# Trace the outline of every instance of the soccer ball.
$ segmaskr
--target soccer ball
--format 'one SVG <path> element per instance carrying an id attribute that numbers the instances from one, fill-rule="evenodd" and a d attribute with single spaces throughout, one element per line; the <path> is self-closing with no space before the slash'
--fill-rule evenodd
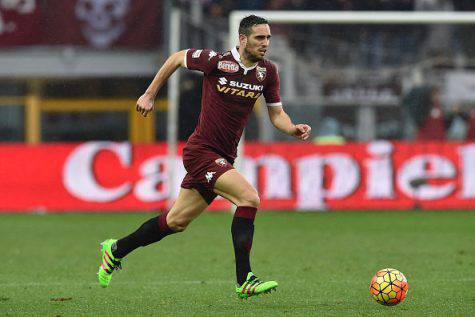
<path id="1" fill-rule="evenodd" d="M 370 293 L 373 298 L 379 303 L 383 305 L 392 306 L 397 304 L 403 301 L 406 295 L 409 286 L 406 278 L 403 273 L 395 269 L 390 268 L 386 268 L 377 272 L 372 279 L 370 285 Z"/>

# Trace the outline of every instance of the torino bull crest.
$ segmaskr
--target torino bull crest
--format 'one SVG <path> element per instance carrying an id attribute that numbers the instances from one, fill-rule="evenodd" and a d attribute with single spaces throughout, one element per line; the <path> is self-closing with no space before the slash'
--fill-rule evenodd
<path id="1" fill-rule="evenodd" d="M 257 66 L 256 69 L 256 75 L 257 79 L 261 82 L 266 78 L 267 71 L 265 67 L 261 67 Z"/>
<path id="2" fill-rule="evenodd" d="M 130 7 L 131 0 L 78 0 L 76 4 L 75 11 L 76 17 L 83 23 L 82 28 L 82 33 L 91 44 L 98 48 L 106 48 L 116 40 L 118 39 L 125 29 L 125 24 L 124 19 Z"/>

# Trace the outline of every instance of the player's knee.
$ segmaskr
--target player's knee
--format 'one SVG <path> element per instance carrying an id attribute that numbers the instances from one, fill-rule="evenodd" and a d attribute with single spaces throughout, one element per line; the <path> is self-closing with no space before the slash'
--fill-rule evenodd
<path id="1" fill-rule="evenodd" d="M 249 190 L 241 197 L 239 203 L 238 201 L 238 205 L 242 206 L 246 206 L 258 208 L 260 203 L 260 199 L 258 193 L 255 189 L 251 189 L 253 190 Z"/>
<path id="2" fill-rule="evenodd" d="M 257 195 L 257 191 L 256 194 L 251 197 L 250 196 L 250 200 L 249 202 L 251 207 L 253 207 L 258 208 L 260 204 L 260 198 L 258 194 Z"/>
<path id="3" fill-rule="evenodd" d="M 177 217 L 171 217 L 167 218 L 167 224 L 170 229 L 175 232 L 180 232 L 184 231 L 190 222 L 188 219 Z"/>

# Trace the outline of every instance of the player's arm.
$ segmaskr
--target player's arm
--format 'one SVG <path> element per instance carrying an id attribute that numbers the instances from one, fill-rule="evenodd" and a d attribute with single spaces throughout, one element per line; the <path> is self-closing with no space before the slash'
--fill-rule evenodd
<path id="1" fill-rule="evenodd" d="M 293 124 L 288 114 L 284 111 L 282 106 L 268 106 L 268 111 L 269 117 L 273 125 L 279 130 L 291 136 L 293 136 L 301 140 L 306 140 L 310 136 L 311 128 L 308 124 Z"/>
<path id="2" fill-rule="evenodd" d="M 162 66 L 157 73 L 149 86 L 145 92 L 138 100 L 136 106 L 136 110 L 146 117 L 149 112 L 153 110 L 154 106 L 154 102 L 159 90 L 173 73 L 181 66 L 185 67 L 185 63 L 186 49 L 175 53 L 170 56 L 165 62 Z"/>
<path id="3" fill-rule="evenodd" d="M 280 78 L 276 66 L 271 63 L 268 67 L 269 77 L 266 79 L 270 82 L 265 88 L 263 94 L 266 101 L 269 117 L 273 125 L 279 130 L 291 136 L 293 136 L 301 140 L 306 140 L 310 135 L 311 127 L 305 124 L 293 124 L 290 118 L 283 109 L 280 97 Z"/>

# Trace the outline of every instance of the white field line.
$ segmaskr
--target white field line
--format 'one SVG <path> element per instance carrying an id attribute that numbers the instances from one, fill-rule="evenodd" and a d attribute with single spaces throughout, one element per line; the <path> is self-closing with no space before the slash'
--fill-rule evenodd
<path id="1" fill-rule="evenodd" d="M 215 280 L 204 281 L 198 280 L 181 280 L 176 281 L 166 281 L 148 282 L 144 283 L 129 281 L 131 282 L 113 282 L 113 285 L 131 286 L 152 287 L 159 285 L 196 285 L 229 284 L 233 284 L 233 281 Z M 0 283 L 0 287 L 30 287 L 65 286 L 85 287 L 90 286 L 99 286 L 98 282 L 81 283 L 59 282 L 30 282 L 28 283 Z"/>
<path id="2" fill-rule="evenodd" d="M 218 280 L 211 280 L 207 281 L 197 280 L 175 280 L 173 281 L 165 281 L 149 282 L 145 283 L 137 282 L 129 281 L 131 282 L 113 282 L 113 285 L 131 286 L 148 287 L 153 287 L 163 285 L 200 285 L 225 284 L 234 285 L 234 281 Z M 0 283 L 0 287 L 38 287 L 61 286 L 87 287 L 90 286 L 96 287 L 99 284 L 97 282 L 83 283 L 55 282 L 32 282 L 28 283 Z M 475 278 L 460 278 L 458 279 L 440 279 L 436 282 L 458 283 L 475 282 Z M 331 280 L 330 281 L 326 281 L 326 283 L 340 283 L 343 281 Z M 346 280 L 345 283 L 349 283 Z"/>
<path id="3" fill-rule="evenodd" d="M 445 279 L 437 279 L 433 281 L 436 282 L 447 282 L 447 283 L 451 282 L 455 283 L 460 282 L 475 282 L 475 277 L 470 277 L 468 278 L 463 278 Z M 340 283 L 343 281 L 334 280 L 330 280 L 329 283 Z M 350 281 L 345 281 L 345 283 L 348 283 Z M 409 284 L 411 281 L 412 280 L 409 280 Z M 352 283 L 355 284 L 357 283 Z"/>

